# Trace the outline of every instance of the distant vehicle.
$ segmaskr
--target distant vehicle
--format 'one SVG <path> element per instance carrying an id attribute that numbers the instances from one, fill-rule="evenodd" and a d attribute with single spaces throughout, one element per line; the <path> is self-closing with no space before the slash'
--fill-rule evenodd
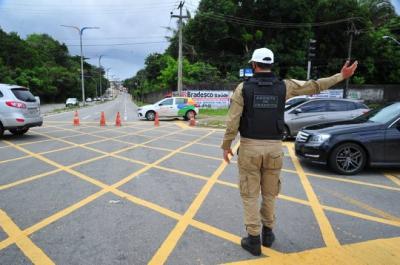
<path id="1" fill-rule="evenodd" d="M 0 137 L 2 137 L 5 130 L 9 130 L 13 135 L 23 135 L 32 127 L 41 126 L 43 122 L 43 119 L 40 114 L 40 104 L 27 88 L 15 85 L 0 84 Z"/>
<path id="2" fill-rule="evenodd" d="M 369 108 L 364 104 L 356 100 L 344 99 L 309 99 L 309 100 L 285 111 L 284 139 L 286 139 L 297 135 L 298 131 L 303 127 L 323 123 L 350 120 L 369 111 Z"/>
<path id="3" fill-rule="evenodd" d="M 155 119 L 156 112 L 158 112 L 159 117 L 166 117 L 170 118 L 177 117 L 182 117 L 186 120 L 189 120 L 192 114 L 195 117 L 199 112 L 199 106 L 192 98 L 184 97 L 170 97 L 159 101 L 152 105 L 148 105 L 138 108 L 137 112 L 140 119 L 146 119 L 151 121 Z"/>
<path id="4" fill-rule="evenodd" d="M 76 99 L 78 98 L 68 98 L 66 101 L 66 107 L 78 106 L 79 104 L 78 100 Z"/>
<path id="5" fill-rule="evenodd" d="M 86 102 L 92 102 L 92 97 L 91 99 L 90 97 L 86 99 Z"/>
<path id="6" fill-rule="evenodd" d="M 327 164 L 335 171 L 340 174 L 349 175 L 356 174 L 361 171 L 366 165 L 373 166 L 400 166 L 400 102 L 396 102 L 386 107 L 376 110 L 367 113 L 350 121 L 330 123 L 305 127 L 298 133 L 295 144 L 296 155 L 301 158 L 313 162 Z"/>
<path id="7" fill-rule="evenodd" d="M 311 97 L 306 95 L 301 95 L 303 96 L 299 96 L 293 97 L 289 99 L 285 102 L 285 110 L 287 110 L 296 106 L 311 99 Z"/>

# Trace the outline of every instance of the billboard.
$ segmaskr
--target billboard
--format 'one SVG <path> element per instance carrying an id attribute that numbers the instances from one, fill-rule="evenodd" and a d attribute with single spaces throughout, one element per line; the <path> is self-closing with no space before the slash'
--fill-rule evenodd
<path id="1" fill-rule="evenodd" d="M 230 97 L 232 96 L 233 92 L 234 91 L 220 90 L 200 90 L 202 91 L 196 90 L 188 90 L 186 91 L 182 91 L 181 96 L 194 98 L 193 99 L 197 102 L 196 103 L 200 105 L 201 108 L 211 108 L 215 109 L 220 108 L 228 108 L 230 104 Z"/>

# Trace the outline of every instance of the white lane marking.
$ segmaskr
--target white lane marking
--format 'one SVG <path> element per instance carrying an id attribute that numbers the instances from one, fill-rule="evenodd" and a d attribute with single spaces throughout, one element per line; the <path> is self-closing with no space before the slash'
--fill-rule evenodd
<path id="1" fill-rule="evenodd" d="M 91 117 L 91 115 L 89 115 L 84 117 L 81 119 L 85 120 Z"/>

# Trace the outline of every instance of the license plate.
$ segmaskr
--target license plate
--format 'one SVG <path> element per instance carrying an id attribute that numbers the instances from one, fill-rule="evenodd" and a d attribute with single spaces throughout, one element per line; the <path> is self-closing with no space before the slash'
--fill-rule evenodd
<path id="1" fill-rule="evenodd" d="M 35 114 L 39 111 L 38 110 L 37 108 L 31 108 L 33 109 L 28 109 L 30 115 L 31 114 Z"/>

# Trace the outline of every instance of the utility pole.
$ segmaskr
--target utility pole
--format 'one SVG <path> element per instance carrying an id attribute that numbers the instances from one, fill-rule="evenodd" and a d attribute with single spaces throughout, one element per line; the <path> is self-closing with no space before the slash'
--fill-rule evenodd
<path id="1" fill-rule="evenodd" d="M 354 23 L 352 20 L 351 24 L 350 29 L 348 32 L 348 33 L 350 36 L 348 49 L 348 53 L 347 60 L 349 61 L 351 60 L 352 46 L 353 39 L 354 35 L 358 35 L 359 33 L 359 32 L 356 28 Z M 343 98 L 347 98 L 348 89 L 349 83 L 350 78 L 349 77 L 346 81 L 345 86 L 343 93 Z"/>
<path id="2" fill-rule="evenodd" d="M 180 5 L 179 3 L 178 9 L 180 9 L 180 15 L 172 15 L 172 11 L 171 14 L 171 18 L 178 18 L 179 20 L 178 25 L 179 23 L 179 43 L 178 62 L 178 80 L 177 87 L 179 96 L 181 95 L 182 89 L 182 71 L 183 73 L 182 64 L 182 59 L 183 61 L 182 54 L 182 23 L 184 18 L 190 18 L 187 16 L 183 16 L 182 14 L 182 10 L 185 3 L 184 1 L 180 1 Z"/>

